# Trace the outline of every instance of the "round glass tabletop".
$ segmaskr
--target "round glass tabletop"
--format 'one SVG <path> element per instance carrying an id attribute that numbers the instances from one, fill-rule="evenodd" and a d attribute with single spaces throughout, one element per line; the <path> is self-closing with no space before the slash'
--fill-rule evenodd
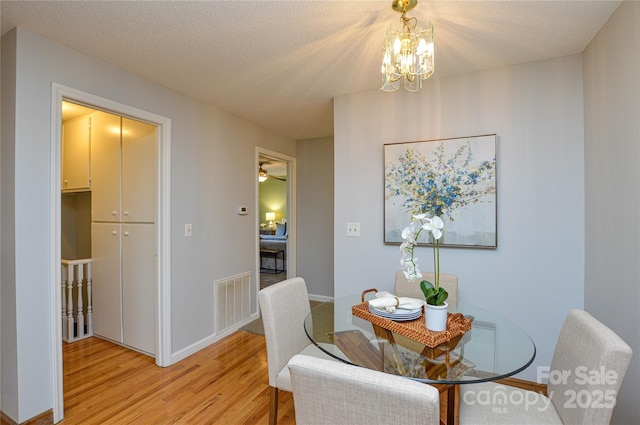
<path id="1" fill-rule="evenodd" d="M 333 302 L 324 303 L 311 310 L 304 323 L 305 332 L 311 341 L 328 354 L 343 362 L 410 378 L 428 383 L 451 384 L 473 383 L 496 380 L 511 376 L 523 370 L 533 362 L 536 352 L 535 345 L 527 333 L 512 321 L 490 311 L 468 304 L 460 303 L 454 308 L 449 308 L 450 313 L 461 313 L 472 320 L 472 326 L 470 330 L 432 348 L 410 338 L 395 330 L 386 329 L 367 320 L 352 314 L 352 307 L 362 303 L 359 295 L 336 298 Z"/>

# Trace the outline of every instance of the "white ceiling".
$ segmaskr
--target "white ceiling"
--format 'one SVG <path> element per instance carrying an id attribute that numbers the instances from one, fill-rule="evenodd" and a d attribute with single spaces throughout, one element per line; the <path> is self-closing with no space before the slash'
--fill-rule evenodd
<path id="1" fill-rule="evenodd" d="M 331 0 L 227 1 L 2 1 L 1 6 L 1 34 L 17 26 L 107 62 L 295 139 L 322 137 L 334 134 L 332 99 L 336 96 L 378 88 L 382 43 L 387 24 L 398 22 L 399 14 L 391 9 L 391 1 Z M 431 20 L 435 28 L 435 78 L 582 52 L 619 5 L 619 1 L 421 1 L 409 14 L 422 23 Z"/>

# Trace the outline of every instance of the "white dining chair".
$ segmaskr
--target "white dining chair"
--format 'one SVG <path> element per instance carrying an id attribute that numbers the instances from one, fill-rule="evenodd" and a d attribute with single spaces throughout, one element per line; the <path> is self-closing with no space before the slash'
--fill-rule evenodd
<path id="1" fill-rule="evenodd" d="M 435 274 L 432 272 L 422 272 L 423 277 L 419 278 L 412 282 L 407 279 L 402 270 L 396 271 L 394 293 L 397 296 L 410 297 L 415 298 L 424 299 L 424 295 L 421 290 L 420 283 L 423 280 L 427 280 L 433 284 L 435 281 Z M 440 284 L 448 293 L 448 297 L 446 301 L 451 308 L 457 308 L 458 292 L 458 275 L 441 273 L 440 276 Z"/>
<path id="2" fill-rule="evenodd" d="M 296 355 L 289 362 L 293 391 L 296 424 L 301 425 L 388 425 L 412 425 L 416 424 L 433 425 L 439 424 L 439 393 L 435 387 L 405 378 L 365 368 L 318 359 L 302 355 Z"/>
<path id="3" fill-rule="evenodd" d="M 271 285 L 259 291 L 259 302 L 265 334 L 267 354 L 270 392 L 270 401 L 269 424 L 273 425 L 277 424 L 278 396 L 278 390 L 292 391 L 290 378 L 287 363 L 294 355 L 299 353 L 330 360 L 335 360 L 309 341 L 305 333 L 303 323 L 310 310 L 309 298 L 305 282 L 301 277 L 295 277 Z"/>
<path id="4" fill-rule="evenodd" d="M 548 396 L 534 392 L 498 384 L 490 383 L 462 385 L 460 403 L 460 424 L 525 425 L 561 424 L 568 425 L 609 424 L 616 397 L 632 355 L 632 350 L 617 334 L 583 310 L 571 310 L 562 326 L 551 364 L 547 389 Z"/>

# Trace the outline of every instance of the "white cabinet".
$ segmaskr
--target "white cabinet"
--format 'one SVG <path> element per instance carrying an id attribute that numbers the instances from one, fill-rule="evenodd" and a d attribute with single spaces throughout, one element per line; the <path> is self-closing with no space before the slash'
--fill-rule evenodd
<path id="1" fill-rule="evenodd" d="M 93 268 L 93 307 L 94 334 L 149 354 L 155 354 L 155 280 L 156 275 L 155 234 L 155 224 L 92 223 Z"/>
<path id="2" fill-rule="evenodd" d="M 92 181 L 92 220 L 102 222 L 138 222 L 155 223 L 157 204 L 156 200 L 157 160 L 157 131 L 156 126 L 99 111 L 94 116 L 92 128 L 92 152 L 91 159 Z"/>
<path id="3" fill-rule="evenodd" d="M 132 224 L 122 224 L 122 299 L 123 344 L 148 353 L 155 353 L 155 284 L 156 280 L 155 225 L 136 223 Z"/>
<path id="4" fill-rule="evenodd" d="M 90 189 L 91 181 L 90 159 L 91 151 L 90 152 L 91 142 L 90 127 L 91 119 L 88 115 L 65 122 L 62 126 L 62 181 L 61 187 L 63 192 L 85 191 Z"/>
<path id="5" fill-rule="evenodd" d="M 121 160 L 122 168 L 121 172 L 122 180 L 122 222 L 141 222 L 152 223 L 156 221 L 157 204 L 156 200 L 157 196 L 156 184 L 157 178 L 157 127 L 138 121 L 122 118 L 122 139 Z"/>
<path id="6" fill-rule="evenodd" d="M 93 115 L 91 157 L 92 183 L 92 221 L 103 222 L 120 222 L 121 170 L 120 160 L 121 154 L 121 117 L 103 112 L 97 112 Z"/>
<path id="7" fill-rule="evenodd" d="M 92 203 L 92 242 L 94 302 L 94 334 L 149 354 L 155 354 L 156 257 L 157 163 L 157 131 L 156 126 L 103 112 L 93 114 L 91 141 Z"/>
<path id="8" fill-rule="evenodd" d="M 92 252 L 92 269 L 93 279 L 92 284 L 93 318 L 94 334 L 116 342 L 123 343 L 122 331 L 121 274 L 121 231 L 119 223 L 93 223 L 91 228 Z"/>

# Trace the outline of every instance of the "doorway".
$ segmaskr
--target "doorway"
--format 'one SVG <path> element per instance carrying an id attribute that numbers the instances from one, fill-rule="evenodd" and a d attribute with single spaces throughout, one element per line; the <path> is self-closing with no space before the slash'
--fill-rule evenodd
<path id="1" fill-rule="evenodd" d="M 258 290 L 283 280 L 290 276 L 295 276 L 295 194 L 295 158 L 279 153 L 257 148 L 257 168 L 258 172 L 257 187 L 257 227 L 258 236 L 257 277 L 259 275 Z"/>
<path id="2" fill-rule="evenodd" d="M 157 126 L 63 100 L 62 107 L 62 218 L 61 226 L 63 266 L 71 276 L 81 275 L 87 279 L 65 279 L 67 289 L 63 294 L 63 319 L 66 342 L 72 343 L 80 337 L 96 336 L 155 357 L 155 261 L 157 148 L 158 142 Z"/>
<path id="3" fill-rule="evenodd" d="M 169 366 L 171 362 L 170 317 L 170 263 L 169 259 L 170 247 L 169 241 L 170 205 L 170 147 L 171 121 L 167 118 L 54 83 L 52 101 L 52 136 L 50 212 L 51 228 L 55 230 L 51 240 L 51 286 L 52 315 L 51 320 L 53 332 L 52 345 L 54 367 L 52 381 L 53 406 L 54 422 L 62 421 L 64 408 L 62 357 L 62 325 L 61 321 L 62 299 L 60 288 L 61 264 L 62 254 L 61 215 L 62 167 L 62 102 L 65 100 L 100 111 L 105 111 L 155 126 L 158 132 L 156 137 L 157 155 L 155 168 L 157 185 L 155 200 L 152 206 L 156 215 L 156 224 L 153 233 L 156 261 L 153 266 L 155 275 L 153 294 L 153 324 L 155 361 L 157 366 Z"/>

